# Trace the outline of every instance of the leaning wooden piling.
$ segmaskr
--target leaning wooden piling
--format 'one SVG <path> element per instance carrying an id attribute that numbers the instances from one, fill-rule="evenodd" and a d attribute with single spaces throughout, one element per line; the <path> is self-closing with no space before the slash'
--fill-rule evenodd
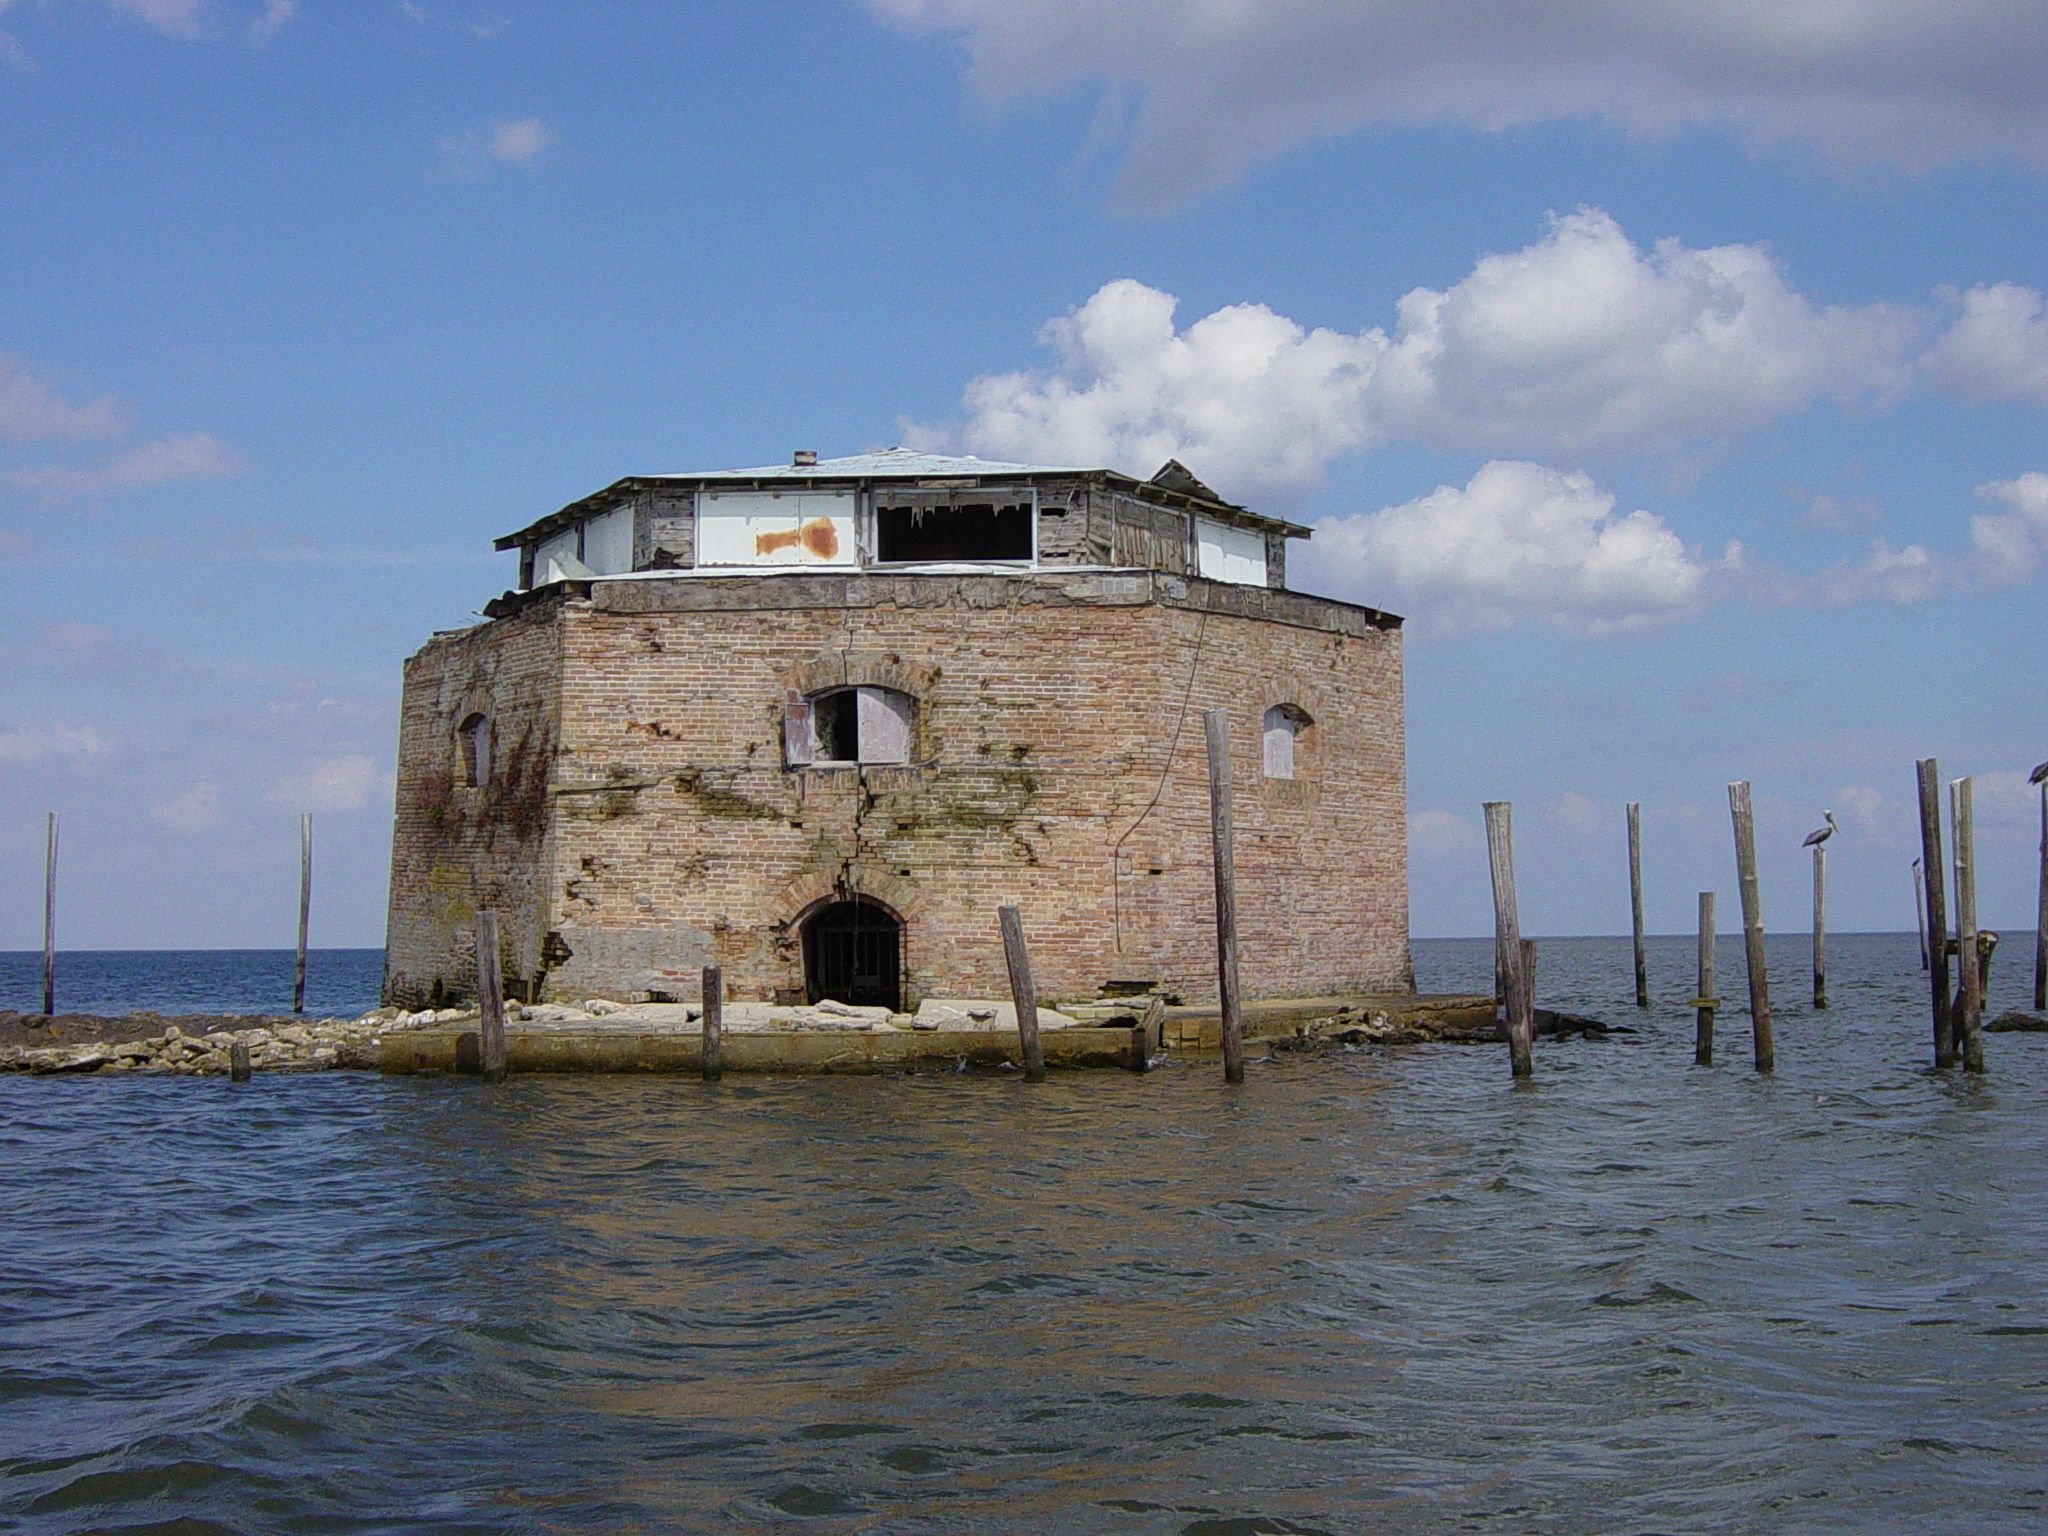
<path id="1" fill-rule="evenodd" d="M 55 947 L 55 915 L 59 834 L 58 813 L 47 812 L 42 971 L 42 1013 L 47 1016 L 54 1014 Z"/>
<path id="2" fill-rule="evenodd" d="M 1812 948 L 1813 1005 L 1818 1011 L 1828 1008 L 1826 977 L 1825 944 L 1825 874 L 1826 852 L 1824 845 L 1816 844 L 1813 848 L 1813 901 Z"/>
<path id="3" fill-rule="evenodd" d="M 1649 1003 L 1642 893 L 1640 850 L 1640 803 L 1631 802 L 1626 804 L 1627 836 L 1631 904 L 1634 974 L 1637 1007 L 1647 1007 Z"/>
<path id="4" fill-rule="evenodd" d="M 1915 859 L 1911 866 L 1911 871 L 1921 969 L 1925 971 L 1929 968 L 1928 935 L 1922 880 L 1922 867 L 1920 859 Z"/>
<path id="5" fill-rule="evenodd" d="M 475 921 L 476 972 L 480 1013 L 480 1072 L 487 1081 L 501 1081 L 507 1073 L 504 1002 L 496 914 L 490 911 L 478 911 Z"/>
<path id="6" fill-rule="evenodd" d="M 1507 802 L 1485 802 L 1484 813 L 1495 911 L 1497 968 L 1502 978 L 1503 1001 L 1513 1076 L 1519 1079 L 1532 1076 L 1533 1007 L 1521 944 L 1513 869 L 1511 804 Z"/>
<path id="7" fill-rule="evenodd" d="M 701 1074 L 704 1081 L 713 1083 L 721 1079 L 723 1067 L 722 1007 L 723 1003 L 722 967 L 714 964 L 703 967 L 701 975 Z"/>
<path id="8" fill-rule="evenodd" d="M 1042 1081 L 1046 1075 L 1038 1022 L 1034 986 L 1018 908 L 1010 905 L 998 908 L 999 923 L 1018 1030 L 1025 1079 L 1028 1083 Z"/>
<path id="9" fill-rule="evenodd" d="M 2048 1011 L 2048 779 L 2040 785 L 2041 815 L 2040 863 L 2037 908 L 2037 928 L 2034 976 L 2033 1006 L 2036 1012 Z"/>
<path id="10" fill-rule="evenodd" d="M 1958 1018 L 1963 1064 L 1966 1072 L 1984 1072 L 1981 1032 L 1982 996 L 1976 905 L 1972 778 L 1965 776 L 1950 782 L 1955 887 L 1957 907 L 1957 950 L 1961 1004 Z"/>
<path id="11" fill-rule="evenodd" d="M 1222 1049 L 1226 1083 L 1243 1082 L 1243 1024 L 1238 971 L 1238 943 L 1235 919 L 1231 789 L 1227 713 L 1221 709 L 1204 710 L 1205 737 L 1211 810 Z"/>
<path id="12" fill-rule="evenodd" d="M 1716 943 L 1715 892 L 1705 891 L 1698 895 L 1698 963 L 1694 1004 L 1696 1017 L 1695 1063 L 1704 1066 L 1712 1064 L 1715 1017 L 1718 1001 L 1716 994 Z"/>
<path id="13" fill-rule="evenodd" d="M 1935 757 L 1916 761 L 1917 796 L 1921 830 L 1923 878 L 1926 906 L 1926 933 L 1934 1056 L 1936 1068 L 1955 1065 L 1955 1038 L 1950 1009 L 1949 944 L 1946 905 L 1946 867 L 1943 855 L 1938 765 Z"/>
<path id="14" fill-rule="evenodd" d="M 237 1083 L 249 1081 L 251 1076 L 250 1046 L 244 1041 L 236 1041 L 231 1044 L 229 1053 L 231 1081 Z"/>
<path id="15" fill-rule="evenodd" d="M 294 976 L 293 1013 L 303 1013 L 306 981 L 306 968 L 312 868 L 312 844 L 311 815 L 307 812 L 300 817 L 300 882 L 296 954 Z"/>
<path id="16" fill-rule="evenodd" d="M 1775 1066 L 1760 896 L 1757 878 L 1750 784 L 1741 780 L 1728 785 L 1744 926 L 1745 955 L 1751 1011 L 1755 1070 L 1769 1073 Z"/>

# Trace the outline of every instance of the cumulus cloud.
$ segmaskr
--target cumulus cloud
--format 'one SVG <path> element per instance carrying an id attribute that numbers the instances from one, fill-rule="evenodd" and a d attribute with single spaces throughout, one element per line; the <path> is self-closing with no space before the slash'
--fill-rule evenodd
<path id="1" fill-rule="evenodd" d="M 1345 595 L 1418 614 L 1426 628 L 1495 629 L 1533 619 L 1585 634 L 1635 629 L 1688 614 L 1700 607 L 1716 574 L 1740 571 L 1743 553 L 1737 544 L 1712 559 L 1690 548 L 1658 517 L 1643 509 L 1615 516 L 1615 498 L 1599 490 L 1587 476 L 1520 461 L 1490 461 L 1464 487 L 1441 486 L 1425 496 L 1372 513 L 1327 519 L 1319 525 L 1308 557 L 1325 580 Z"/>
<path id="2" fill-rule="evenodd" d="M 1430 808 L 1411 813 L 1407 819 L 1409 846 L 1414 853 L 1425 856 L 1448 857 L 1468 852 L 1479 845 L 1479 832 L 1472 822 L 1447 810 Z"/>
<path id="3" fill-rule="evenodd" d="M 1575 791 L 1566 791 L 1556 801 L 1551 810 L 1552 819 L 1569 830 L 1582 836 L 1596 836 L 1607 830 L 1608 817 L 1601 806 L 1586 796 Z"/>
<path id="4" fill-rule="evenodd" d="M 375 760 L 364 754 L 344 754 L 315 760 L 283 777 L 266 792 L 266 801 L 273 806 L 285 810 L 333 813 L 360 810 L 380 783 L 380 774 Z"/>
<path id="5" fill-rule="evenodd" d="M 168 36 L 193 37 L 200 35 L 203 22 L 212 7 L 212 0 L 101 0 L 108 10 L 124 15 Z"/>
<path id="6" fill-rule="evenodd" d="M 555 142 L 555 133 L 540 117 L 496 121 L 444 134 L 436 143 L 443 168 L 456 175 L 472 175 L 493 163 L 528 167 Z"/>
<path id="7" fill-rule="evenodd" d="M 40 466 L 7 471 L 4 478 L 9 484 L 57 496 L 82 496 L 132 491 L 175 482 L 222 477 L 242 472 L 248 467 L 243 457 L 208 433 L 196 432 L 156 440 L 131 449 L 100 465 L 84 467 Z"/>
<path id="8" fill-rule="evenodd" d="M 868 0 L 874 13 L 909 32 L 953 38 L 966 50 L 971 86 L 996 105 L 1092 87 L 1133 102 L 1115 196 L 1128 208 L 1171 209 L 1239 182 L 1255 167 L 1303 144 L 1367 127 L 1456 125 L 1483 132 L 1546 122 L 1598 119 L 1632 134 L 1666 135 L 1693 125 L 1737 133 L 1754 146 L 1791 145 L 1846 162 L 1924 168 L 1989 154 L 2048 165 L 2048 104 L 2037 84 L 2048 71 L 2048 34 L 2034 0 L 1873 0 L 1732 5 L 1653 0 L 1618 8 L 1604 0 L 1554 0 L 1542 6 L 1476 5 L 1464 0 L 1338 0 L 1282 7 L 1231 0 Z"/>
<path id="9" fill-rule="evenodd" d="M 1953 323 L 1922 356 L 1921 366 L 1934 384 L 1971 399 L 2019 399 L 2048 407 L 2048 308 L 2041 291 L 2008 283 L 1972 287 L 1955 299 L 1960 309 Z"/>
<path id="10" fill-rule="evenodd" d="M 192 834 L 220 826 L 225 819 L 223 790 L 219 784 L 210 780 L 202 780 L 182 792 L 150 807 L 151 819 L 172 832 Z"/>
<path id="11" fill-rule="evenodd" d="M 56 758 L 87 759 L 101 756 L 111 745 L 90 726 L 76 726 L 60 722 L 27 723 L 0 731 L 0 763 L 30 763 Z"/>
<path id="12" fill-rule="evenodd" d="M 259 47 L 267 45 L 281 29 L 298 17 L 299 0 L 265 0 L 263 9 L 250 23 L 251 37 Z"/>
<path id="13" fill-rule="evenodd" d="M 30 369 L 26 359 L 0 352 L 0 438 L 16 442 L 44 439 L 98 437 L 116 434 L 126 427 L 129 413 L 117 399 L 108 394 L 88 403 L 74 403 Z"/>
<path id="14" fill-rule="evenodd" d="M 1417 288 L 1398 301 L 1393 331 L 1312 329 L 1258 304 L 1231 305 L 1177 328 L 1174 297 L 1130 278 L 1113 281 L 1040 333 L 1057 360 L 1049 371 L 984 374 L 964 389 L 961 420 L 949 426 L 903 424 L 906 442 L 1028 460 L 1101 463 L 1146 474 L 1167 456 L 1183 458 L 1215 483 L 1267 492 L 1311 486 L 1334 457 L 1396 439 L 1493 454 L 1649 448 L 1755 428 L 1828 398 L 1853 404 L 1889 399 L 1911 379 L 1910 350 L 1924 319 L 1900 306 L 1820 307 L 1795 291 L 1765 250 L 1750 244 L 1691 249 L 1671 239 L 1641 250 L 1604 211 L 1588 208 L 1553 220 L 1541 239 L 1518 251 L 1486 256 L 1449 289 Z"/>
<path id="15" fill-rule="evenodd" d="M 1897 606 L 1914 606 L 1931 600 L 1953 586 L 1953 579 L 1941 560 L 1923 546 L 1915 543 L 1894 551 L 1885 539 L 1874 540 L 1869 553 L 1861 562 L 1840 564 L 1819 576 L 1815 587 L 1821 601 L 1830 606 L 1846 606 L 1867 601 L 1878 601 Z"/>
<path id="16" fill-rule="evenodd" d="M 1839 807 L 1842 820 L 1855 830 L 1868 834 L 1874 834 L 1890 829 L 1888 824 L 1897 821 L 1887 797 L 1876 786 L 1865 784 L 1849 784 L 1837 790 L 1834 800 L 1835 806 Z"/>
<path id="17" fill-rule="evenodd" d="M 1976 580 L 1988 587 L 2015 585 L 2029 580 L 2048 557 L 2048 473 L 2030 472 L 2013 479 L 1988 483 L 1977 488 L 1979 497 L 2004 505 L 2005 511 L 1974 514 L 1970 521 L 1971 562 Z"/>

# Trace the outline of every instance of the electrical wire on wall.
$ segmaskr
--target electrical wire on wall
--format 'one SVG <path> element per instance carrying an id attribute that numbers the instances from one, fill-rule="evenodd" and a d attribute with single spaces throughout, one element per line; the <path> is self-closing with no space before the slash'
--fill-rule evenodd
<path id="1" fill-rule="evenodd" d="M 1200 664 L 1210 612 L 1205 609 L 1200 618 L 1187 680 L 1159 779 L 1151 798 L 1112 846 L 1113 932 L 1116 950 L 1121 953 L 1121 864 L 1123 844 L 1143 823 L 1161 800 L 1177 753 Z"/>

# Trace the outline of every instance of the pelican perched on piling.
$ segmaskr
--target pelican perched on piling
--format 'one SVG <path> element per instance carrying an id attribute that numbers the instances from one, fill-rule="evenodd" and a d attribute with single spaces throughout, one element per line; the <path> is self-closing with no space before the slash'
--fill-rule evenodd
<path id="1" fill-rule="evenodd" d="M 2032 785 L 2041 785 L 2044 781 L 2048 781 L 2048 760 L 2036 765 L 2030 774 L 2028 782 Z"/>
<path id="2" fill-rule="evenodd" d="M 1837 825 L 1831 810 L 1824 810 L 1824 818 L 1826 825 L 1808 834 L 1802 843 L 1802 847 L 1816 847 L 1826 842 L 1837 831 Z"/>

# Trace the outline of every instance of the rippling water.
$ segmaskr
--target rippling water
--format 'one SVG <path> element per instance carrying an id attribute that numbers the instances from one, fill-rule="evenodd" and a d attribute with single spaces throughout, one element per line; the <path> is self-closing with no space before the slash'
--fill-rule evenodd
<path id="1" fill-rule="evenodd" d="M 0 1518 L 25 1531 L 1085 1531 L 1140 1532 L 2002 1530 L 2044 1526 L 2048 1207 L 2048 1037 L 1990 1036 L 1986 1079 L 1927 1070 L 1921 977 L 1910 937 L 1836 940 L 1833 1011 L 1804 1008 L 1804 948 L 1781 945 L 1775 1077 L 1746 1068 L 1747 1018 L 1724 1014 L 1722 1066 L 1691 1067 L 1688 943 L 1658 943 L 1659 1005 L 1632 1008 L 1625 939 L 1545 944 L 1541 998 L 1640 1026 L 1632 1038 L 1539 1045 L 1535 1083 L 1512 1087 L 1503 1048 L 1441 1047 L 1260 1060 L 1235 1092 L 1212 1062 L 1060 1076 L 1033 1088 L 1001 1074 L 808 1079 L 515 1078 L 507 1084 L 340 1074 L 225 1080 L 0 1080 Z M 1425 986 L 1485 980 L 1490 943 L 1418 944 Z M 1994 1007 L 2020 1002 L 2029 965 L 2008 955 Z M 1724 945 L 1724 994 L 1739 991 L 1739 946 Z"/>
<path id="2" fill-rule="evenodd" d="M 134 1012 L 284 1015 L 291 1012 L 295 951 L 287 950 L 62 951 L 57 955 L 55 1001 L 58 1012 L 117 1014 Z M 357 1016 L 378 1005 L 383 957 L 381 949 L 316 949 L 308 953 L 306 1011 L 313 1016 Z M 42 1007 L 42 952 L 0 951 L 0 1007 L 29 1013 Z"/>

